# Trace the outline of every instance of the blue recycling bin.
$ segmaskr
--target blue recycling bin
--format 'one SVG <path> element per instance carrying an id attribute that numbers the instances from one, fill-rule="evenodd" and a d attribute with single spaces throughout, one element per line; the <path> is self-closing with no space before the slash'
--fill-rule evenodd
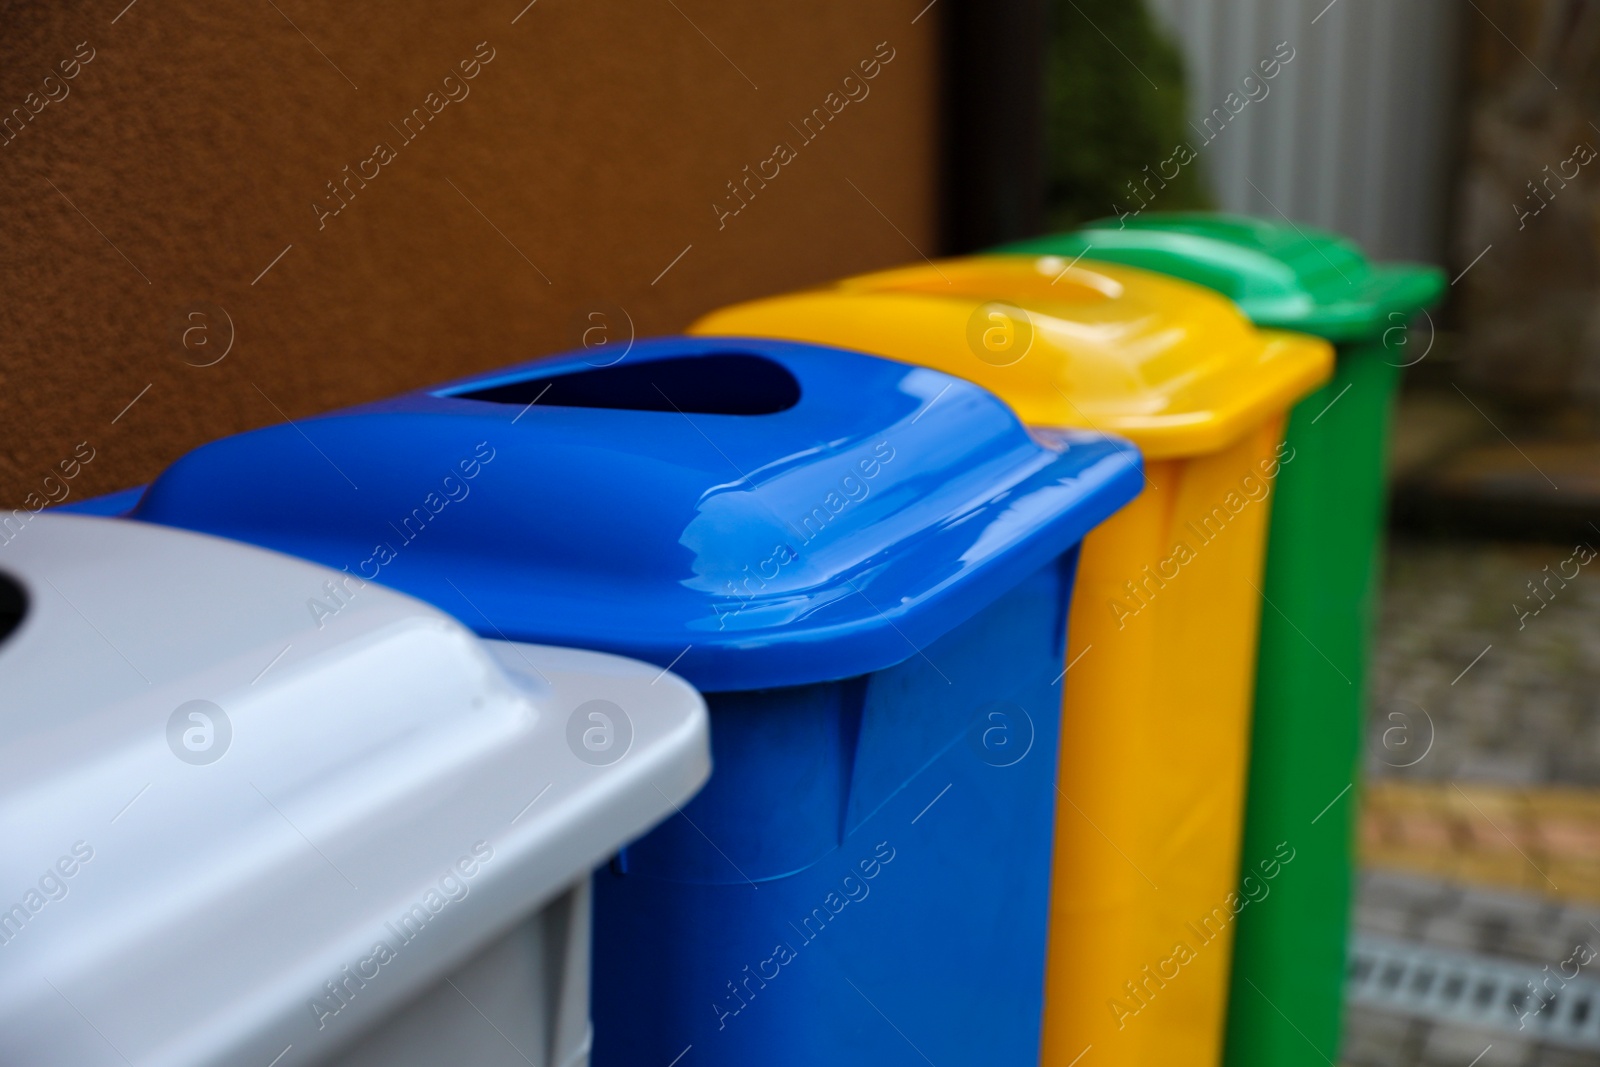
<path id="1" fill-rule="evenodd" d="M 1037 1064 L 1066 612 L 1080 539 L 1141 489 L 1141 460 L 1126 442 L 1090 433 L 1031 435 L 991 393 L 938 372 L 833 349 L 774 341 L 670 338 L 640 343 L 615 366 L 567 355 L 211 443 L 180 459 L 143 493 L 134 517 L 246 540 L 322 562 L 349 576 L 307 596 L 308 625 L 320 624 L 376 581 L 433 602 L 485 636 L 613 650 L 673 669 L 708 695 L 715 773 L 701 794 L 596 876 L 593 999 L 595 1065 L 742 1064 Z"/>

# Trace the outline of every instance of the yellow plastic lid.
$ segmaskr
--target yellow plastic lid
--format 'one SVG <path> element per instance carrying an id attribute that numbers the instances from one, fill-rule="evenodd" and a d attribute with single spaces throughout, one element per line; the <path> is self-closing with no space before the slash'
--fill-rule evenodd
<path id="1" fill-rule="evenodd" d="M 1129 437 L 1152 459 L 1221 450 L 1274 414 L 1284 411 L 1331 376 L 1334 352 L 1327 342 L 1302 335 L 1258 330 L 1225 298 L 1201 286 L 1134 268 L 1058 257 L 1005 255 L 960 258 L 859 276 L 821 288 L 729 306 L 691 325 L 690 333 L 785 338 L 852 348 L 962 376 L 995 392 L 1027 423 L 1038 426 L 1090 428 Z"/>

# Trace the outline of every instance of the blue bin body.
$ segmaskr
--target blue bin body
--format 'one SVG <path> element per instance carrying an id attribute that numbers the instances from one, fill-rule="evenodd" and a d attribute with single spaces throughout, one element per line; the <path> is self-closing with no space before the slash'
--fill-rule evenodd
<path id="1" fill-rule="evenodd" d="M 1066 611 L 1080 539 L 1141 489 L 1139 455 L 1125 442 L 1092 434 L 1030 435 L 994 396 L 958 378 L 848 352 L 774 341 L 672 338 L 640 343 L 615 367 L 563 356 L 207 445 L 178 461 L 140 497 L 132 516 L 250 541 L 344 569 L 352 578 L 308 600 L 309 621 L 335 613 L 371 579 L 431 601 L 485 636 L 596 648 L 668 665 L 706 693 L 712 716 L 714 776 L 698 796 L 596 875 L 593 1004 L 596 1067 L 681 1064 L 1036 1064 L 1038 1054 Z"/>
<path id="2" fill-rule="evenodd" d="M 708 694 L 716 772 L 700 795 L 595 877 L 595 1065 L 668 1063 L 691 1044 L 694 1062 L 721 1064 L 926 1064 L 1038 1064 L 1053 818 L 1063 607 L 1076 557 L 1069 552 L 915 655 L 891 667 L 851 679 L 789 688 Z"/>

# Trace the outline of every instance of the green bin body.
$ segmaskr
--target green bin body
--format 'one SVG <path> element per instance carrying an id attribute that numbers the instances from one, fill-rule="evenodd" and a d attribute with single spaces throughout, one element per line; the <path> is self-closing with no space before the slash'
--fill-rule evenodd
<path id="1" fill-rule="evenodd" d="M 1174 212 L 1093 223 L 1075 232 L 1010 244 L 997 251 L 1114 261 L 1182 278 L 1227 294 L 1257 326 L 1311 333 L 1335 343 L 1338 358 L 1334 379 L 1292 409 L 1286 436 L 1294 458 L 1283 465 L 1270 518 L 1241 873 L 1265 884 L 1257 867 L 1286 841 L 1296 855 L 1261 899 L 1238 912 L 1224 1063 L 1229 1067 L 1323 1067 L 1339 1058 L 1343 980 L 1354 877 L 1359 762 L 1385 494 L 1384 486 L 1391 411 L 1403 368 L 1421 356 L 1405 343 L 1407 322 L 1441 297 L 1443 272 L 1419 265 L 1372 265 L 1353 244 L 1323 231 L 1222 215 Z"/>

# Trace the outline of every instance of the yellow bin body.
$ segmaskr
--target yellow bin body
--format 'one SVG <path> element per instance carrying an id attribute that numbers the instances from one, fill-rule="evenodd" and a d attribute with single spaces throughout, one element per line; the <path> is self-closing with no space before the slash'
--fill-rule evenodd
<path id="1" fill-rule="evenodd" d="M 829 287 L 732 306 L 701 319 L 690 332 L 797 339 L 857 349 L 967 377 L 1003 397 L 1031 426 L 1094 428 L 1134 440 L 1146 455 L 1147 487 L 1134 502 L 1088 536 L 1083 546 L 1069 623 L 1042 1061 L 1050 1067 L 1066 1067 L 1092 1047 L 1083 1067 L 1215 1067 L 1221 1060 L 1233 918 L 1248 903 L 1236 886 L 1267 520 L 1273 480 L 1292 456 L 1281 444 L 1286 411 L 1332 374 L 1331 346 L 1300 335 L 1256 331 L 1223 297 L 1188 283 L 1122 266 L 1005 255 L 951 260 L 853 278 Z"/>

